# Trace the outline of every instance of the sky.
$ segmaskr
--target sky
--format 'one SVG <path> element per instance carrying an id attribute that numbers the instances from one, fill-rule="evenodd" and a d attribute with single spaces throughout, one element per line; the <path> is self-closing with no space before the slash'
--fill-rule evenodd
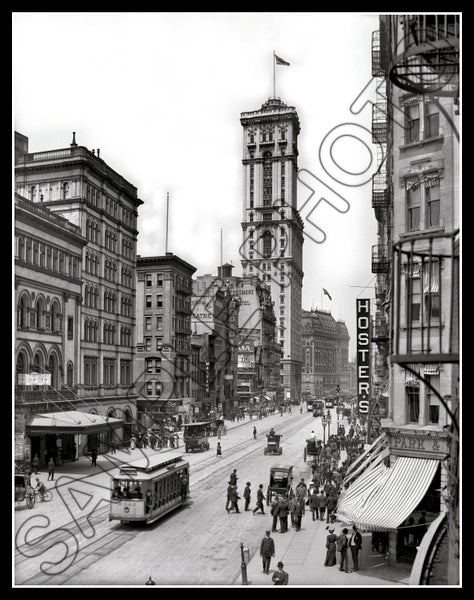
<path id="1" fill-rule="evenodd" d="M 371 272 L 371 246 L 376 243 L 377 226 L 371 203 L 371 176 L 376 170 L 376 147 L 370 142 L 371 106 L 367 100 L 375 101 L 375 84 L 371 77 L 371 33 L 378 29 L 378 13 L 268 12 L 202 13 L 128 12 L 12 12 L 12 128 L 29 137 L 29 152 L 69 147 L 75 130 L 77 144 L 97 150 L 106 163 L 137 187 L 142 204 L 139 208 L 137 253 L 145 257 L 165 254 L 166 194 L 170 195 L 168 250 L 197 267 L 195 275 L 216 274 L 220 256 L 222 230 L 223 261 L 235 264 L 234 275 L 241 275 L 239 247 L 242 242 L 242 112 L 257 110 L 273 93 L 273 51 L 291 66 L 277 66 L 275 95 L 297 110 L 300 119 L 298 205 L 306 227 L 303 251 L 303 309 L 322 308 L 346 323 L 350 335 L 349 358 L 355 355 L 356 297 L 374 298 L 374 276 Z"/>

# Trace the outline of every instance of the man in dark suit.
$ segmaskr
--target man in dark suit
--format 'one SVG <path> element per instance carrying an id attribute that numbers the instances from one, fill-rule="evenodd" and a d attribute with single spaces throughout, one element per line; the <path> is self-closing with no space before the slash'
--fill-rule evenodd
<path id="1" fill-rule="evenodd" d="M 343 528 L 342 533 L 337 537 L 336 546 L 337 551 L 340 552 L 340 562 L 339 571 L 345 571 L 346 573 L 350 572 L 348 566 L 348 540 L 347 536 L 348 530 L 347 528 Z"/>
<path id="2" fill-rule="evenodd" d="M 263 568 L 263 573 L 269 574 L 271 558 L 275 556 L 275 546 L 273 538 L 269 537 L 271 532 L 268 529 L 266 532 L 266 536 L 262 539 L 260 549 L 260 554 L 262 558 Z"/>
<path id="3" fill-rule="evenodd" d="M 362 544 L 362 537 L 355 524 L 352 527 L 352 532 L 349 539 L 349 547 L 351 552 L 352 560 L 353 564 L 352 571 L 358 571 L 359 569 L 358 558 L 358 554 L 361 548 Z"/>
<path id="4" fill-rule="evenodd" d="M 274 585 L 288 585 L 288 582 L 289 578 L 288 573 L 283 570 L 284 565 L 280 560 L 277 565 L 277 569 L 273 574 L 272 579 L 274 583 Z"/>
<path id="5" fill-rule="evenodd" d="M 280 533 L 284 533 L 288 531 L 288 517 L 289 507 L 287 499 L 283 495 L 279 502 L 279 507 L 278 514 L 280 522 Z"/>

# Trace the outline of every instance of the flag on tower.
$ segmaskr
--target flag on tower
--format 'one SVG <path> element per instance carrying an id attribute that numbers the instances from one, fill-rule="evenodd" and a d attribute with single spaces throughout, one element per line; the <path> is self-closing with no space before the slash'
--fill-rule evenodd
<path id="1" fill-rule="evenodd" d="M 274 54 L 276 62 L 277 65 L 281 65 L 290 66 L 290 63 L 284 60 L 280 57 L 278 55 Z"/>
<path id="2" fill-rule="evenodd" d="M 324 294 L 328 296 L 328 297 L 332 302 L 332 298 L 329 293 L 324 287 L 323 290 Z"/>

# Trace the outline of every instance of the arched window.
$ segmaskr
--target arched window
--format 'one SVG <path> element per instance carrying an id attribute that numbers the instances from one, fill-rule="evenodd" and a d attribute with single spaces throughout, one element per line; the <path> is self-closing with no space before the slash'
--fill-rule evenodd
<path id="1" fill-rule="evenodd" d="M 74 384 L 74 371 L 73 364 L 70 360 L 67 365 L 66 372 L 66 381 L 67 387 L 71 388 Z"/>
<path id="2" fill-rule="evenodd" d="M 49 359 L 46 368 L 46 372 L 51 375 L 51 386 L 56 389 L 60 387 L 59 376 L 59 372 L 57 358 L 53 353 Z"/>
<path id="3" fill-rule="evenodd" d="M 59 304 L 56 300 L 53 300 L 51 308 L 51 330 L 54 332 L 60 332 L 62 324 L 61 319 L 61 313 L 60 309 Z"/>
<path id="4" fill-rule="evenodd" d="M 62 199 L 64 199 L 68 198 L 69 190 L 69 184 L 68 182 L 64 182 L 62 185 Z"/>
<path id="5" fill-rule="evenodd" d="M 36 304 L 37 322 L 37 328 L 40 329 L 44 329 L 45 325 L 45 303 L 43 298 L 39 297 Z"/>
<path id="6" fill-rule="evenodd" d="M 20 299 L 18 304 L 17 311 L 17 327 L 19 328 L 26 329 L 28 326 L 28 313 L 29 303 L 26 295 L 23 294 Z"/>
<path id="7" fill-rule="evenodd" d="M 27 373 L 28 372 L 27 367 L 27 360 L 23 352 L 19 352 L 16 363 L 16 382 L 18 382 L 18 375 L 22 375 Z"/>

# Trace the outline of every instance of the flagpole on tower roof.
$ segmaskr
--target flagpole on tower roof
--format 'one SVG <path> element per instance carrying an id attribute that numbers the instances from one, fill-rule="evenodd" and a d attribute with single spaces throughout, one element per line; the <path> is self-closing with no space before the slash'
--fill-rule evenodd
<path id="1" fill-rule="evenodd" d="M 273 51 L 273 98 L 276 98 L 276 94 L 275 79 L 275 61 L 276 63 L 275 55 L 275 51 Z"/>

